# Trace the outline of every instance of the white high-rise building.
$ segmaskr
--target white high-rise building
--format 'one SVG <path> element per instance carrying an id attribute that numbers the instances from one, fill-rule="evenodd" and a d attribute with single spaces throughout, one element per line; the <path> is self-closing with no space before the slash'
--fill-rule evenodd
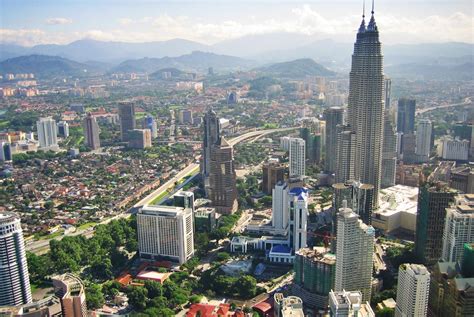
<path id="1" fill-rule="evenodd" d="M 395 316 L 398 317 L 423 317 L 427 316 L 430 280 L 430 274 L 425 266 L 416 264 L 402 264 L 399 268 L 396 303 Z"/>
<path id="2" fill-rule="evenodd" d="M 464 140 L 454 139 L 448 136 L 446 136 L 441 139 L 442 142 L 441 147 L 441 151 L 440 156 L 445 160 L 454 160 L 467 161 L 469 152 L 469 140 Z"/>
<path id="3" fill-rule="evenodd" d="M 291 138 L 289 145 L 289 173 L 290 177 L 301 177 L 305 176 L 305 141 L 300 138 Z"/>
<path id="4" fill-rule="evenodd" d="M 415 153 L 417 156 L 417 161 L 421 162 L 425 162 L 429 161 L 429 157 L 431 148 L 431 141 L 432 127 L 431 120 L 423 119 L 418 122 L 416 132 L 416 148 Z"/>
<path id="5" fill-rule="evenodd" d="M 272 226 L 277 230 L 285 230 L 288 225 L 288 191 L 289 189 L 287 183 L 283 182 L 280 182 L 275 185 L 275 187 L 272 191 Z"/>
<path id="6" fill-rule="evenodd" d="M 355 179 L 374 186 L 374 209 L 380 204 L 378 200 L 381 183 L 381 177 L 384 111 L 384 87 L 383 58 L 381 46 L 379 39 L 379 33 L 372 9 L 372 16 L 366 28 L 364 18 L 357 33 L 357 38 L 354 47 L 350 77 L 348 105 L 348 124 L 356 135 L 356 143 L 354 164 L 355 168 Z"/>
<path id="7" fill-rule="evenodd" d="M 37 122 L 37 126 L 38 140 L 41 148 L 56 147 L 57 145 L 57 135 L 58 131 L 57 128 L 56 121 L 49 117 L 41 118 Z"/>
<path id="8" fill-rule="evenodd" d="M 307 228 L 308 206 L 308 192 L 306 188 L 300 187 L 295 187 L 290 190 L 288 194 L 289 222 L 290 227 L 289 232 L 289 245 L 293 249 L 292 253 L 297 252 L 298 250 L 307 246 Z"/>
<path id="9" fill-rule="evenodd" d="M 374 228 L 363 223 L 359 216 L 346 206 L 339 210 L 337 218 L 337 237 L 336 268 L 335 291 L 352 290 L 360 290 L 363 296 L 363 301 L 370 301 L 371 295 L 374 242 L 375 234 Z"/>
<path id="10" fill-rule="evenodd" d="M 137 224 L 138 238 L 140 257 L 144 259 L 151 259 L 153 260 L 166 259 L 183 264 L 194 255 L 193 218 L 192 208 L 187 208 L 171 206 L 154 206 L 146 205 L 137 213 Z"/>
<path id="11" fill-rule="evenodd" d="M 463 247 L 465 243 L 472 243 L 474 240 L 474 194 L 463 194 L 455 197 L 455 201 L 450 207 L 446 208 L 446 214 L 444 231 L 443 236 L 443 249 L 442 258 L 447 262 L 457 262 L 461 263 L 463 259 Z"/>
<path id="12" fill-rule="evenodd" d="M 30 303 L 32 299 L 27 262 L 24 242 L 20 219 L 17 215 L 10 213 L 0 213 L 0 302 L 0 306 L 15 306 Z"/>

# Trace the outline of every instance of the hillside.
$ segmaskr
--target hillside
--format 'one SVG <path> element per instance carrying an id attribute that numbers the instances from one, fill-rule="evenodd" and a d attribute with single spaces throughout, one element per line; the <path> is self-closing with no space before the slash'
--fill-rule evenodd
<path id="1" fill-rule="evenodd" d="M 93 66 L 80 63 L 56 56 L 36 55 L 30 55 L 28 56 L 22 56 L 13 58 L 0 62 L 0 73 L 33 73 L 37 78 L 42 78 L 69 76 L 79 76 L 77 77 L 87 76 L 98 72 L 96 70 Z"/>
<path id="2" fill-rule="evenodd" d="M 303 78 L 307 76 L 334 76 L 335 72 L 332 71 L 317 63 L 314 60 L 307 58 L 303 59 L 299 59 L 287 62 L 277 63 L 264 67 L 257 68 L 256 70 L 262 72 L 266 74 L 272 75 L 284 78 Z"/>
<path id="3" fill-rule="evenodd" d="M 164 68 L 176 68 L 185 71 L 202 71 L 206 72 L 209 67 L 212 67 L 217 70 L 230 70 L 240 68 L 245 68 L 251 66 L 252 62 L 237 57 L 197 51 L 191 52 L 193 53 L 175 57 L 151 58 L 146 58 L 130 60 L 125 61 L 110 70 L 110 72 L 145 72 L 152 73 Z"/>

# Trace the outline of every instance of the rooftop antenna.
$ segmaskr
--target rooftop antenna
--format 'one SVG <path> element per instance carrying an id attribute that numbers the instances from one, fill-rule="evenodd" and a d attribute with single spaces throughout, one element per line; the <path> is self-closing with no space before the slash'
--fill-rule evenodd
<path id="1" fill-rule="evenodd" d="M 362 18 L 365 18 L 365 0 L 363 2 L 363 11 Z"/>
<path id="2" fill-rule="evenodd" d="M 373 16 L 374 12 L 374 0 L 372 0 L 372 9 L 371 13 Z"/>

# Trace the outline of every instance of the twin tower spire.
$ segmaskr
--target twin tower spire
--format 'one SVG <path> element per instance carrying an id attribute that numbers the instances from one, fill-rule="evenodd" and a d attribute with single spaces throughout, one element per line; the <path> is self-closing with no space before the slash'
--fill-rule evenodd
<path id="1" fill-rule="evenodd" d="M 367 31 L 377 31 L 377 27 L 374 16 L 374 0 L 372 0 L 372 7 L 371 14 L 371 18 L 366 28 L 365 21 L 365 0 L 364 0 L 363 5 L 363 9 L 362 20 L 358 33 L 363 33 Z"/>

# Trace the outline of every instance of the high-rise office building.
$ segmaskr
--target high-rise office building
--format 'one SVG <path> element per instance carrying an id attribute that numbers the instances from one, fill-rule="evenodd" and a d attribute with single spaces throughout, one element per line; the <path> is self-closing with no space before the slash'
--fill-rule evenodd
<path id="1" fill-rule="evenodd" d="M 268 195 L 271 195 L 273 190 L 275 186 L 278 182 L 284 181 L 287 168 L 285 164 L 280 163 L 276 162 L 268 162 L 263 165 L 262 170 L 263 172 L 262 191 Z"/>
<path id="2" fill-rule="evenodd" d="M 64 121 L 59 121 L 57 125 L 58 129 L 58 135 L 63 137 L 66 138 L 69 136 L 69 126 L 68 122 Z"/>
<path id="3" fill-rule="evenodd" d="M 193 124 L 193 112 L 190 110 L 186 109 L 179 111 L 179 116 L 178 116 L 180 124 Z"/>
<path id="4" fill-rule="evenodd" d="M 32 299 L 26 255 L 24 242 L 20 219 L 16 214 L 0 212 L 0 295 L 0 306 L 13 306 L 31 303 Z"/>
<path id="5" fill-rule="evenodd" d="M 121 132 L 121 140 L 124 141 L 128 141 L 129 133 L 129 131 L 136 129 L 135 112 L 135 106 L 133 103 L 129 102 L 121 102 L 119 105 L 119 112 Z"/>
<path id="6" fill-rule="evenodd" d="M 401 149 L 402 159 L 404 163 L 411 164 L 416 162 L 417 161 L 416 150 L 416 136 L 414 133 L 410 132 L 411 133 L 402 134 L 401 137 Z"/>
<path id="7" fill-rule="evenodd" d="M 138 149 L 143 149 L 151 147 L 152 145 L 151 131 L 148 129 L 136 129 L 132 130 L 128 130 L 128 147 Z"/>
<path id="8" fill-rule="evenodd" d="M 38 138 L 39 144 L 41 148 L 57 147 L 57 128 L 56 121 L 49 117 L 41 118 L 37 122 L 37 128 Z"/>
<path id="9" fill-rule="evenodd" d="M 66 317 L 88 317 L 86 301 L 85 286 L 79 277 L 69 273 L 67 273 L 62 275 L 56 276 L 52 278 L 55 294 L 60 300 L 62 313 L 61 316 Z"/>
<path id="10" fill-rule="evenodd" d="M 359 219 L 358 215 L 344 205 L 339 211 L 337 219 L 337 239 L 335 291 L 352 290 L 357 290 L 361 291 L 363 301 L 370 301 L 371 295 L 374 242 L 375 234 L 374 228 L 365 224 Z"/>
<path id="11" fill-rule="evenodd" d="M 210 163 L 208 193 L 208 197 L 212 202 L 212 206 L 215 207 L 217 212 L 224 214 L 231 214 L 237 211 L 238 206 L 237 199 L 236 176 L 235 168 L 234 164 L 233 147 L 226 141 L 224 137 L 220 137 L 220 140 L 212 146 L 210 154 Z"/>
<path id="12" fill-rule="evenodd" d="M 209 177 L 211 166 L 211 151 L 213 146 L 219 142 L 220 138 L 220 123 L 219 119 L 214 111 L 210 108 L 205 115 L 203 123 L 204 135 L 202 149 L 202 159 L 200 167 L 201 174 L 205 185 L 206 194 L 209 195 L 208 191 L 209 183 Z"/>
<path id="13" fill-rule="evenodd" d="M 474 194 L 466 194 L 462 195 L 459 195 L 454 198 L 454 203 L 446 209 L 446 216 L 443 234 L 443 244 L 442 257 L 444 261 L 451 262 L 457 262 L 461 263 L 463 259 L 464 249 L 464 244 L 474 242 Z"/>
<path id="14" fill-rule="evenodd" d="M 11 161 L 12 159 L 12 154 L 11 143 L 5 142 L 0 142 L 0 161 Z"/>
<path id="15" fill-rule="evenodd" d="M 335 159 L 336 163 L 335 176 L 335 181 L 338 183 L 343 183 L 349 180 L 355 179 L 355 163 L 356 137 L 355 133 L 351 130 L 349 126 L 339 125 L 337 128 L 337 138 L 336 155 Z"/>
<path id="16" fill-rule="evenodd" d="M 293 296 L 284 297 L 283 293 L 274 293 L 274 316 L 277 317 L 300 316 L 304 316 L 303 307 L 303 301 L 299 297 Z"/>
<path id="17" fill-rule="evenodd" d="M 428 303 L 429 299 L 430 273 L 425 266 L 416 264 L 401 264 L 399 268 L 398 279 L 396 304 L 395 315 L 396 317 L 423 316 L 427 316 Z"/>
<path id="18" fill-rule="evenodd" d="M 291 138 L 289 146 L 289 177 L 305 177 L 305 141 L 300 138 Z"/>
<path id="19" fill-rule="evenodd" d="M 405 134 L 410 133 L 414 133 L 415 129 L 415 121 L 416 99 L 401 98 L 398 100 L 397 119 L 397 131 Z"/>
<path id="20" fill-rule="evenodd" d="M 289 244 L 292 249 L 292 254 L 298 250 L 307 246 L 307 229 L 308 207 L 308 189 L 301 187 L 296 187 L 291 189 L 290 189 L 288 194 L 289 232 L 288 238 L 289 240 Z"/>
<path id="21" fill-rule="evenodd" d="M 323 248 L 302 248 L 295 253 L 294 268 L 295 273 L 294 278 L 294 286 L 291 293 L 301 298 L 307 306 L 321 309 L 325 309 L 328 305 L 328 293 L 334 288 L 335 276 L 336 259 L 335 255 L 328 252 Z"/>
<path id="22" fill-rule="evenodd" d="M 440 259 L 442 255 L 443 239 L 443 232 L 445 224 L 446 214 L 446 209 L 454 200 L 457 191 L 451 188 L 444 183 L 439 182 L 437 183 L 426 182 L 421 184 L 419 188 L 417 213 L 415 239 L 415 254 L 420 262 L 426 265 L 432 265 Z"/>
<path id="23" fill-rule="evenodd" d="M 385 96 L 385 109 L 390 109 L 391 105 L 391 85 L 392 83 L 390 78 L 387 77 L 386 76 L 384 81 L 385 83 L 385 90 L 384 88 Z"/>
<path id="24" fill-rule="evenodd" d="M 191 258 L 194 254 L 193 213 L 191 208 L 186 208 L 175 206 L 156 206 L 146 205 L 137 213 L 137 228 L 140 257 L 144 259 L 153 260 L 158 260 L 165 259 L 177 262 L 181 265 Z"/>
<path id="25" fill-rule="evenodd" d="M 284 230 L 287 228 L 289 219 L 288 212 L 288 194 L 289 188 L 287 183 L 281 181 L 277 183 L 273 189 L 272 194 L 272 225 L 275 229 L 280 230 Z"/>
<path id="26" fill-rule="evenodd" d="M 343 108 L 339 107 L 332 107 L 324 111 L 324 116 L 326 124 L 325 139 L 325 171 L 332 173 L 336 171 L 336 164 L 337 132 L 337 126 L 344 124 L 344 112 Z"/>
<path id="27" fill-rule="evenodd" d="M 149 115 L 147 115 L 143 120 L 143 126 L 142 124 L 143 129 L 148 129 L 151 131 L 151 135 L 153 139 L 157 138 L 158 136 L 158 132 L 157 123 L 153 116 Z"/>
<path id="28" fill-rule="evenodd" d="M 384 116 L 384 134 L 382 156 L 382 172 L 381 187 L 383 188 L 390 187 L 395 185 L 396 170 L 397 156 L 397 138 L 395 128 L 389 113 L 386 109 Z"/>
<path id="29" fill-rule="evenodd" d="M 320 163 L 321 153 L 321 133 L 313 133 L 309 127 L 305 127 L 300 129 L 300 136 L 305 142 L 305 154 L 307 162 L 311 165 L 318 164 Z"/>
<path id="30" fill-rule="evenodd" d="M 421 119 L 417 124 L 416 137 L 416 151 L 415 151 L 417 158 L 417 162 L 428 162 L 430 154 L 431 147 L 431 143 L 432 125 L 430 120 L 425 119 Z"/>
<path id="31" fill-rule="evenodd" d="M 368 301 L 363 302 L 363 294 L 359 291 L 348 291 L 344 290 L 340 291 L 335 291 L 331 290 L 329 294 L 329 301 L 330 317 L 375 317 L 375 314 L 372 309 Z"/>
<path id="32" fill-rule="evenodd" d="M 379 34 L 372 9 L 372 16 L 366 28 L 364 18 L 359 29 L 354 47 L 350 77 L 348 107 L 348 124 L 356 136 L 356 143 L 354 164 L 355 168 L 355 179 L 366 184 L 374 185 L 374 207 L 378 207 L 378 199 L 381 182 L 381 174 L 384 110 L 384 87 L 383 58 Z"/>
<path id="33" fill-rule="evenodd" d="M 89 147 L 93 150 L 100 148 L 100 143 L 99 132 L 100 134 L 99 126 L 97 122 L 95 117 L 90 113 L 88 113 L 85 118 L 83 124 L 84 128 L 84 132 L 86 144 Z"/>

